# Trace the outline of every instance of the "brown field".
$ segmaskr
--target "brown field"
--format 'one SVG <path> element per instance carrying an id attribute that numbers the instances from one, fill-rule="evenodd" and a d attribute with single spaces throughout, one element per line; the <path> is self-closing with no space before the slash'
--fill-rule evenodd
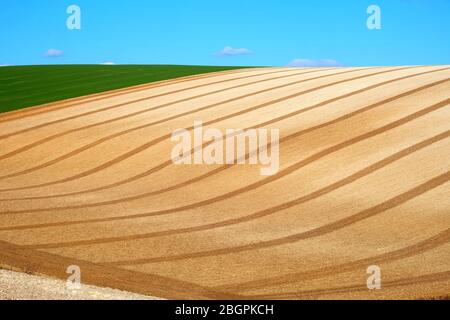
<path id="1" fill-rule="evenodd" d="M 169 299 L 389 299 L 436 298 L 450 295 L 450 66 L 323 69 L 248 69 L 163 82 L 40 106 L 0 116 L 0 266 L 66 279 L 68 265 L 80 265 L 83 282 Z M 195 120 L 202 120 L 206 128 L 280 128 L 280 170 L 275 176 L 260 176 L 258 165 L 224 166 L 191 165 L 176 166 L 170 161 L 171 133 L 178 128 L 190 128 Z M 373 264 L 381 267 L 382 290 L 368 290 L 366 269 Z"/>

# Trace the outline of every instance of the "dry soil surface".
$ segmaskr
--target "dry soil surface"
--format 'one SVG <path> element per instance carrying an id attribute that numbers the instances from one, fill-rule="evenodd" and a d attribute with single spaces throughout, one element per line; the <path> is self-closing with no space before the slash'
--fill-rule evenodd
<path id="1" fill-rule="evenodd" d="M 148 85 L 41 106 L 0 116 L 0 264 L 24 271 L 66 279 L 66 268 L 71 265 L 80 266 L 85 283 L 171 299 L 318 299 L 322 298 L 405 299 L 448 296 L 450 288 L 450 66 L 445 66 L 307 69 L 270 68 L 241 70 Z M 280 170 L 273 176 L 261 176 L 258 165 L 174 165 L 169 157 L 174 144 L 170 139 L 173 131 L 180 128 L 192 129 L 195 120 L 201 120 L 207 129 L 263 128 L 280 130 Z M 372 266 L 381 267 L 381 290 L 367 290 L 367 269 Z"/>
<path id="2" fill-rule="evenodd" d="M 65 281 L 56 279 L 4 270 L 0 270 L 0 300 L 155 300 L 155 298 L 122 291 L 108 288 L 102 288 L 90 285 L 81 285 L 80 289 L 68 289 Z"/>

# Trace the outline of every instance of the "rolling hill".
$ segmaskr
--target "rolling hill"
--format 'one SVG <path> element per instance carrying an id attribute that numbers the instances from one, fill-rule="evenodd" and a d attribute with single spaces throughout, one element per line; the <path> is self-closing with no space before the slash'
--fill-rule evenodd
<path id="1" fill-rule="evenodd" d="M 9 66 L 0 68 L 0 113 L 6 112 L 23 108 L 91 94 L 154 82 L 214 72 L 238 69 L 243 67 L 186 66 L 178 65 L 38 65 L 36 66 Z"/>
<path id="2" fill-rule="evenodd" d="M 263 68 L 231 70 L 141 85 L 7 113 L 0 116 L 0 266 L 67 279 L 67 266 L 80 265 L 82 282 L 171 299 L 389 299 L 434 298 L 450 294 L 450 66 L 362 67 L 360 68 Z M 173 130 L 190 127 L 199 119 L 209 128 L 263 128 L 280 130 L 280 170 L 273 176 L 261 176 L 257 165 L 174 165 L 170 159 Z M 367 268 L 371 266 L 380 266 L 382 279 L 380 290 L 367 290 Z"/>

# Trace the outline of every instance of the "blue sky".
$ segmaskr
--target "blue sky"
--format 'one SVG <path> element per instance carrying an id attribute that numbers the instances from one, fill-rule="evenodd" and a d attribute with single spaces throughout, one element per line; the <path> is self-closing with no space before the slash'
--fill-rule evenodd
<path id="1" fill-rule="evenodd" d="M 295 59 L 308 59 L 311 63 L 324 64 L 335 63 L 347 66 L 378 65 L 407 65 L 450 64 L 450 0 L 328 0 L 235 0 L 219 1 L 197 0 L 70 0 L 3 0 L 0 12 L 0 65 L 83 63 L 97 64 L 109 61 L 119 64 L 172 64 L 285 66 Z M 366 27 L 367 7 L 376 3 L 381 9 L 382 30 L 370 30 Z M 67 7 L 74 4 L 81 8 L 81 30 L 70 30 L 66 27 Z M 49 49 L 61 50 L 50 56 L 44 56 Z M 228 46 L 228 55 L 216 54 Z"/>

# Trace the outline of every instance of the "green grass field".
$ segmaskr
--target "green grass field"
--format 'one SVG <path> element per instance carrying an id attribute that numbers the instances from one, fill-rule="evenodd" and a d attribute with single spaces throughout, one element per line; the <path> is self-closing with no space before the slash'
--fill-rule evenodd
<path id="1" fill-rule="evenodd" d="M 70 98 L 152 82 L 205 73 L 243 68 L 243 67 L 186 66 L 163 65 L 46 65 L 35 66 L 0 67 L 0 113 Z"/>

